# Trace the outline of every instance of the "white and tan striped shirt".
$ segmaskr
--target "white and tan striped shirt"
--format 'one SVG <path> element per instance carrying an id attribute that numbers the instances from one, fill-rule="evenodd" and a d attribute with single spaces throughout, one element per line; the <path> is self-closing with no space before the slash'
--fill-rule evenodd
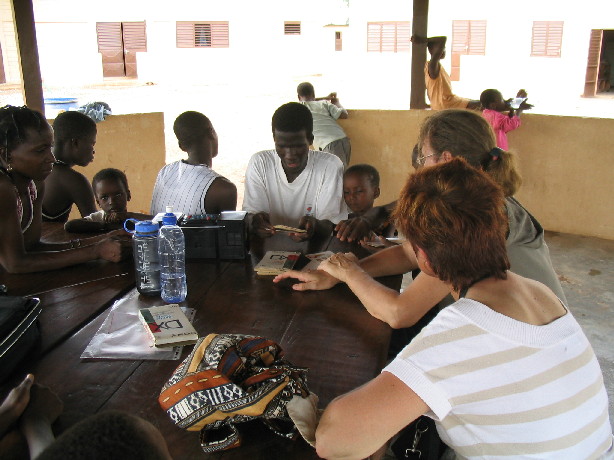
<path id="1" fill-rule="evenodd" d="M 509 318 L 472 299 L 461 299 L 442 311 L 384 370 L 393 374 L 410 387 L 432 409 L 426 415 L 435 419 L 440 437 L 460 458 L 477 459 L 539 458 L 544 459 L 593 459 L 602 457 L 612 447 L 612 431 L 608 414 L 608 400 L 600 368 L 592 348 L 578 323 L 570 313 L 545 326 L 535 326 Z"/>

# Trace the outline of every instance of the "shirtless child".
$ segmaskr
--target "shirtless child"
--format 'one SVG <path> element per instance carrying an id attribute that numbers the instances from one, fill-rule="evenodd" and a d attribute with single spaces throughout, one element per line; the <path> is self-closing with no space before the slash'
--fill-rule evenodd
<path id="1" fill-rule="evenodd" d="M 79 112 L 69 111 L 58 115 L 53 123 L 54 135 L 54 147 L 53 151 L 55 158 L 54 169 L 45 181 L 45 194 L 42 206 L 43 221 L 54 222 L 66 222 L 72 209 L 72 205 L 76 204 L 82 217 L 88 215 L 96 211 L 93 191 L 86 177 L 72 168 L 76 165 L 84 167 L 93 161 L 95 152 L 94 148 L 97 132 L 95 122 L 87 116 Z"/>

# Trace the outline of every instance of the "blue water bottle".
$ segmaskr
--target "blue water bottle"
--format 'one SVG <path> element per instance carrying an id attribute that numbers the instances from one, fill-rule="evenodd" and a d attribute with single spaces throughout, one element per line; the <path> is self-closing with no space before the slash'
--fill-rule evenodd
<path id="1" fill-rule="evenodd" d="M 160 265 L 161 295 L 162 299 L 168 303 L 178 303 L 184 301 L 187 294 L 187 290 L 185 270 L 185 241 L 182 229 L 177 224 L 177 219 L 171 206 L 167 206 L 165 215 L 162 220 L 163 224 L 159 231 L 158 250 Z"/>
<path id="2" fill-rule="evenodd" d="M 136 285 L 137 289 L 141 294 L 153 296 L 160 295 L 161 290 L 160 281 L 160 269 L 158 253 L 158 234 L 159 228 L 158 224 L 150 221 L 139 221 L 135 219 L 128 219 L 124 224 L 125 230 L 133 234 L 133 252 L 135 265 L 136 279 Z M 128 221 L 134 222 L 134 230 L 130 230 L 125 226 Z"/>

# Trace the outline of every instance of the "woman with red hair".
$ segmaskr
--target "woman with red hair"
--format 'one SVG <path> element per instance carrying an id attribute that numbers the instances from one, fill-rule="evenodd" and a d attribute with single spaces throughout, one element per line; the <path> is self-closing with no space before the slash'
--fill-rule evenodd
<path id="1" fill-rule="evenodd" d="M 588 340 L 569 310 L 545 284 L 511 273 L 506 247 L 508 221 L 503 190 L 488 174 L 457 158 L 422 170 L 410 177 L 401 195 L 395 211 L 397 226 L 406 235 L 422 274 L 444 284 L 454 299 L 373 381 L 336 399 L 326 408 L 316 432 L 316 450 L 322 458 L 364 458 L 374 453 L 400 430 L 423 414 L 435 420 L 439 436 L 459 457 L 468 459 L 489 458 L 612 458 L 612 432 L 608 415 L 608 400 L 600 367 Z M 362 276 L 360 267 L 344 254 L 337 254 L 321 264 L 321 269 L 343 280 Z"/>

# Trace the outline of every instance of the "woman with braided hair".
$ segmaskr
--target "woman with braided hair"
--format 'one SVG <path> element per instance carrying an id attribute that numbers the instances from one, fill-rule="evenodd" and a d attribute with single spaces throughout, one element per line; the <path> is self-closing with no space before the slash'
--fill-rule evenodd
<path id="1" fill-rule="evenodd" d="M 41 242 L 41 208 L 44 191 L 44 179 L 51 173 L 55 159 L 51 150 L 53 143 L 53 131 L 42 114 L 27 107 L 16 107 L 8 105 L 0 108 L 0 213 L 3 217 L 0 223 L 0 264 L 9 273 L 23 273 L 56 269 L 96 259 L 102 259 L 117 262 L 127 255 L 130 247 L 127 236 L 125 242 L 120 241 L 123 232 L 117 232 L 91 238 L 55 244 Z"/>

